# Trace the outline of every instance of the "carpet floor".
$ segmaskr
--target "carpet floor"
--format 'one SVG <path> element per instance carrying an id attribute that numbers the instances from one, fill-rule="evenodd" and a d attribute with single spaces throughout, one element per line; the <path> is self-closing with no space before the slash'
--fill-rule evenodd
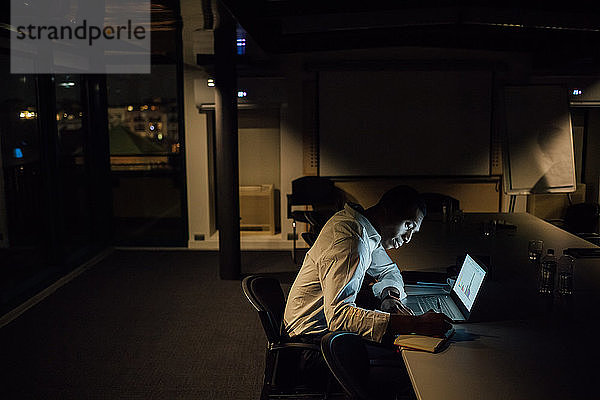
<path id="1" fill-rule="evenodd" d="M 225 281 L 218 278 L 218 253 L 198 251 L 136 251 L 118 250 L 86 272 L 67 284 L 0 330 L 0 357 L 3 367 L 0 399 L 258 399 L 264 366 L 265 337 L 258 316 L 242 293 L 239 281 Z M 297 270 L 289 252 L 244 252 L 242 256 L 242 274 L 268 274 L 278 277 L 287 292 Z"/>

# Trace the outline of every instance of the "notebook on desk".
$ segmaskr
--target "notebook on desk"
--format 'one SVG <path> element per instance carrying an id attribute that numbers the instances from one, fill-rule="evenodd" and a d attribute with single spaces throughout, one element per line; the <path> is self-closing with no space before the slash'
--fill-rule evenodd
<path id="1" fill-rule="evenodd" d="M 447 316 L 454 322 L 464 322 L 468 320 L 481 289 L 487 272 L 482 263 L 477 261 L 467 254 L 456 280 L 449 293 L 409 295 L 402 300 L 403 304 L 412 310 L 415 315 L 420 315 L 430 310 L 443 313 Z"/>
<path id="2" fill-rule="evenodd" d="M 403 349 L 424 351 L 434 353 L 438 352 L 440 349 L 444 348 L 449 338 L 455 333 L 455 329 L 451 328 L 442 338 L 435 337 L 412 334 L 402 335 L 397 335 L 393 343 Z"/>

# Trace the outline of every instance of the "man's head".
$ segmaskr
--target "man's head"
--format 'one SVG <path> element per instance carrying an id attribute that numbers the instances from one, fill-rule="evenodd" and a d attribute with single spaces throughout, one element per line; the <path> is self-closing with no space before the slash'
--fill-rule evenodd
<path id="1" fill-rule="evenodd" d="M 397 248 L 410 241 L 414 233 L 419 231 L 423 220 L 426 214 L 426 206 L 417 191 L 408 186 L 403 185 L 395 187 L 384 194 L 376 205 L 372 209 L 373 222 L 381 237 L 381 244 L 386 249 Z"/>

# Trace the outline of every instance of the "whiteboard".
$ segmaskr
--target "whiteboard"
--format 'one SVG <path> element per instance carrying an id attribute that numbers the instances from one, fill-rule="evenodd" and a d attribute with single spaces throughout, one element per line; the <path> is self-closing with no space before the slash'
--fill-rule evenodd
<path id="1" fill-rule="evenodd" d="M 506 131 L 504 173 L 504 185 L 506 194 L 557 193 L 575 192 L 576 188 L 576 181 L 572 130 L 566 89 L 559 86 L 521 86 L 504 88 Z"/>
<path id="2" fill-rule="evenodd" d="M 386 71 L 327 71 L 319 73 L 319 166 L 321 176 L 490 176 L 491 88 L 492 76 L 490 71 Z"/>

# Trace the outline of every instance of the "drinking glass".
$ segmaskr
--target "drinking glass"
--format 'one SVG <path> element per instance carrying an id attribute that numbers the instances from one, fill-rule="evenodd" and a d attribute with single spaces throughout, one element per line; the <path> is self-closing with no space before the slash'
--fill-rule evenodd
<path id="1" fill-rule="evenodd" d="M 535 262 L 539 261 L 540 258 L 543 250 L 543 241 L 541 240 L 530 240 L 528 246 L 528 253 L 530 262 Z"/>
<path id="2" fill-rule="evenodd" d="M 484 237 L 488 237 L 493 236 L 496 234 L 496 229 L 497 221 L 495 220 L 491 220 L 489 221 L 484 221 L 482 224 L 482 233 Z"/>

